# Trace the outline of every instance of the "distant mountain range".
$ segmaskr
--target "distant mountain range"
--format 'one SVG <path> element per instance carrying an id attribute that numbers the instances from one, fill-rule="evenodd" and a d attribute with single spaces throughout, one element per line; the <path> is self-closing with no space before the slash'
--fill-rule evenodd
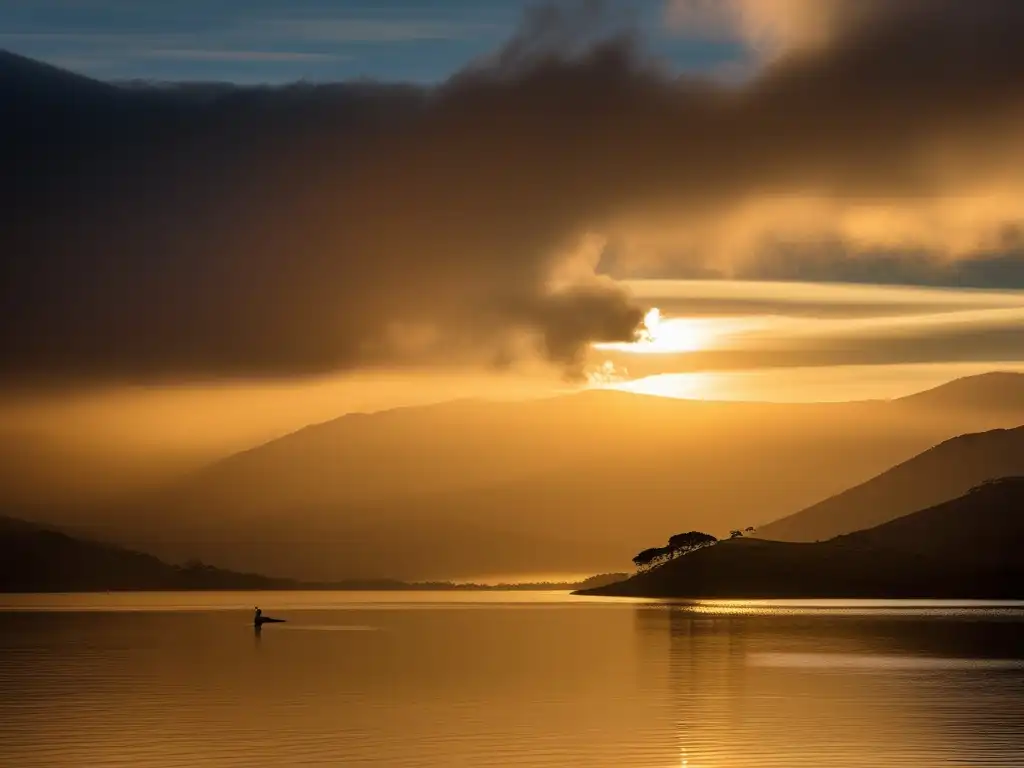
<path id="1" fill-rule="evenodd" d="M 784 541 L 813 541 L 830 539 L 838 535 L 875 526 L 960 495 L 985 481 L 1005 476 L 1024 475 L 1024 427 L 965 435 L 951 439 L 859 485 L 801 511 L 761 527 L 757 534 L 759 538 Z"/>
<path id="2" fill-rule="evenodd" d="M 751 539 L 731 540 L 685 555 L 626 581 L 590 590 L 584 594 L 653 597 L 806 598 L 810 597 L 1024 599 L 1024 559 L 1020 557 L 1024 541 L 1024 476 L 987 482 L 957 498 L 872 528 L 818 543 L 789 543 Z"/>
<path id="3" fill-rule="evenodd" d="M 939 408 L 998 411 L 1014 414 L 1024 409 L 1024 386 L 1022 386 L 1022 373 L 994 371 L 989 373 L 957 379 L 937 387 L 898 399 L 906 406 L 919 406 L 929 408 Z"/>
<path id="4" fill-rule="evenodd" d="M 298 587 L 297 582 L 223 570 L 197 563 L 182 567 L 168 564 L 150 555 L 107 544 L 76 538 L 60 532 L 8 517 L 0 517 L 0 592 L 138 590 L 195 589 L 273 589 Z"/>
<path id="5" fill-rule="evenodd" d="M 467 401 L 338 418 L 254 448 L 191 474 L 178 484 L 115 508 L 9 510 L 38 524 L 59 524 L 85 540 L 11 523 L 0 558 L 11 583 L 44 585 L 165 584 L 289 583 L 284 576 L 320 584 L 349 579 L 431 581 L 516 573 L 578 573 L 614 570 L 638 550 L 681 530 L 698 529 L 721 535 L 731 528 L 762 526 L 760 535 L 811 541 L 876 525 L 957 496 L 982 481 L 1020 472 L 1018 427 L 1024 424 L 1024 374 L 995 373 L 956 381 L 901 400 L 851 403 L 789 404 L 682 401 L 601 390 L 514 404 Z M 177 273 L 173 268 L 185 255 L 203 267 L 218 253 L 250 254 L 286 222 L 317 233 L 336 218 L 333 209 L 309 219 L 293 194 L 307 168 L 322 169 L 317 137 L 336 137 L 351 100 L 293 123 L 300 110 L 265 103 L 259 90 L 235 93 L 223 88 L 150 89 L 101 83 L 13 54 L 0 52 L 0 90 L 9 109 L 0 122 L 0 149 L 10 183 L 0 186 L 0 206 L 16 212 L 2 234 L 7 253 L 58 252 L 61 280 L 12 284 L 5 310 L 61 307 L 83 331 L 76 347 L 45 323 L 38 333 L 14 335 L 13 351 L 86 371 L 112 349 L 110 332 L 118 326 L 102 298 L 140 251 L 151 255 L 153 286 L 200 285 L 207 314 L 192 306 L 183 337 L 173 290 L 139 294 L 132 319 L 163 338 L 189 342 L 212 329 L 222 298 L 217 281 L 235 269 Z M 29 475 L 35 448 L 18 436 L 0 445 L 0 485 Z M 274 329 L 289 318 L 268 314 L 263 297 L 278 281 L 254 285 L 242 327 Z M 201 236 L 227 200 L 229 219 L 277 217 L 230 239 Z M 145 334 L 135 339 L 134 355 L 157 376 L 166 344 L 152 345 Z M 238 127 L 248 121 L 261 126 L 260 152 L 250 153 Z M 189 573 L 155 558 L 177 563 L 193 557 L 220 565 Z M 75 272 L 85 247 L 103 268 Z M 89 537 L 144 551 L 153 557 L 84 541 Z M 237 104 L 229 111 L 198 107 L 223 98 Z M 198 353 L 218 361 L 228 347 L 213 346 Z M 761 545 L 735 542 L 709 551 L 728 552 Z M 87 189 L 68 181 L 68 169 L 91 181 Z M 251 175 L 253 157 L 266 157 L 271 166 Z M 94 215 L 108 209 L 117 214 L 101 227 Z M 283 254 L 306 240 L 274 242 Z M 1007 432 L 944 440 L 1000 427 Z M 167 297 L 167 306 L 153 305 L 146 296 Z M 167 200 L 175 201 L 175 216 L 167 217 Z"/>
<path id="6" fill-rule="evenodd" d="M 755 538 L 734 539 L 678 558 L 621 583 L 597 590 L 593 593 L 645 596 L 729 597 L 1024 597 L 1024 561 L 1019 556 L 1024 539 L 1024 427 L 964 435 L 944 442 L 855 487 L 759 529 Z M 913 398 L 916 403 L 943 393 L 939 391 Z M 965 383 L 956 381 L 954 390 L 962 390 Z"/>
<path id="7" fill-rule="evenodd" d="M 957 434 L 1024 424 L 1024 374 L 997 374 L 963 379 L 904 400 L 850 403 L 780 404 L 672 400 L 611 391 L 590 391 L 542 400 L 515 402 L 464 401 L 348 416 L 307 428 L 218 462 L 164 492 L 142 498 L 120 510 L 101 510 L 92 515 L 93 534 L 174 560 L 196 557 L 238 570 L 252 570 L 313 580 L 396 577 L 404 580 L 471 579 L 491 574 L 613 571 L 625 555 L 679 530 L 698 529 L 721 535 L 734 527 L 763 524 L 846 490 Z M 861 511 L 869 525 L 951 496 L 1008 469 L 1002 464 L 963 473 L 959 482 L 940 486 L 930 477 L 908 480 L 907 507 L 895 500 L 890 514 Z M 851 529 L 841 525 L 777 535 L 815 539 Z"/>
<path id="8" fill-rule="evenodd" d="M 1023 418 L 1008 401 L 989 411 L 984 400 L 962 399 L 970 379 L 902 401 L 805 406 L 683 402 L 604 392 L 518 403 L 462 402 L 337 419 L 222 461 L 139 507 L 119 511 L 118 536 L 138 538 L 131 551 L 89 539 L 117 540 L 85 525 L 69 529 L 79 538 L 8 518 L 0 528 L 0 589 L 311 588 L 455 588 L 458 574 L 601 571 L 677 531 L 756 520 L 750 508 L 802 482 L 814 488 L 863 466 L 956 425 Z M 798 595 L 802 578 L 834 592 L 882 589 L 877 582 L 853 579 L 859 568 L 882 564 L 896 592 L 924 587 L 898 568 L 898 562 L 914 562 L 946 592 L 956 590 L 940 578 L 939 558 L 962 574 L 967 554 L 953 552 L 950 518 L 934 511 L 956 498 L 955 514 L 967 515 L 978 504 L 977 519 L 998 523 L 992 511 L 1021 487 L 1003 477 L 1024 475 L 1024 427 L 995 429 L 948 439 L 839 494 L 764 526 L 752 538 L 718 544 L 612 588 L 616 593 L 653 589 L 658 595 L 704 588 L 717 595 L 763 588 Z M 196 557 L 222 567 L 169 565 Z M 1006 541 L 1015 542 L 1016 528 L 1005 529 Z M 984 389 L 995 379 L 982 377 L 974 382 Z M 748 585 L 747 571 L 760 576 Z"/>
<path id="9" fill-rule="evenodd" d="M 107 591 L 136 590 L 268 590 L 293 589 L 370 590 L 487 590 L 504 589 L 525 590 L 594 588 L 627 578 L 628 574 L 619 573 L 599 574 L 576 583 L 557 582 L 486 585 L 469 583 L 431 582 L 408 583 L 393 579 L 356 579 L 337 582 L 304 582 L 225 570 L 195 561 L 182 566 L 169 564 L 150 555 L 107 544 L 76 537 L 14 518 L 0 517 L 0 592 Z"/>

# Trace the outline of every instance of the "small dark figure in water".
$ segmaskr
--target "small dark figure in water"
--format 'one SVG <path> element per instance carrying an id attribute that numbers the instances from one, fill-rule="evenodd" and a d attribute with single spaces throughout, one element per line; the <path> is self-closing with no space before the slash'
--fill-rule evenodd
<path id="1" fill-rule="evenodd" d="M 258 607 L 254 607 L 254 624 L 257 628 L 266 623 L 282 623 L 286 621 L 285 619 L 262 616 L 262 610 Z"/>

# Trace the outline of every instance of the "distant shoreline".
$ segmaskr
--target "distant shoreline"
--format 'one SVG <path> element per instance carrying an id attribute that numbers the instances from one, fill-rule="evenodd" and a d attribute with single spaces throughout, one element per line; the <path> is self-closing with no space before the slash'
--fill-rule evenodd
<path id="1" fill-rule="evenodd" d="M 147 592 L 152 593 L 191 592 L 281 592 L 294 591 L 317 592 L 469 592 L 578 591 L 579 584 L 574 584 L 476 585 L 407 584 L 399 586 L 313 585 L 300 584 L 265 586 L 207 586 L 199 587 L 177 586 L 147 587 L 122 587 L 99 589 L 32 589 L 28 590 L 0 589 L 0 594 L 94 594 Z"/>
<path id="2" fill-rule="evenodd" d="M 999 603 L 1024 603 L 1024 590 L 991 593 L 963 592 L 937 593 L 908 592 L 904 593 L 894 592 L 835 591 L 831 592 L 810 591 L 806 592 L 780 592 L 718 593 L 711 592 L 690 594 L 680 592 L 652 593 L 636 593 L 600 587 L 600 588 L 572 590 L 571 595 L 587 597 L 611 597 L 640 600 L 716 601 L 730 600 L 743 601 L 785 601 L 830 600 L 970 602 Z"/>
<path id="3" fill-rule="evenodd" d="M 601 586 L 629 577 L 624 573 L 602 573 L 575 582 L 533 582 L 488 584 L 448 581 L 407 581 L 391 578 L 348 578 L 335 581 L 312 581 L 228 570 L 195 560 L 182 564 L 170 564 L 152 555 L 106 543 L 77 538 L 60 531 L 23 520 L 0 515 L 0 551 L 6 556 L 0 559 L 0 594 L 106 593 L 110 592 L 255 591 L 562 591 Z"/>

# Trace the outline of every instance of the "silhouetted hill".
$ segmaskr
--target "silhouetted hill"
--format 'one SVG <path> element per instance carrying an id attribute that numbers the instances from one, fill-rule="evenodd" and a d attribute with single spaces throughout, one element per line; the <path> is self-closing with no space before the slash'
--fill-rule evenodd
<path id="1" fill-rule="evenodd" d="M 598 574 L 587 578 L 579 584 L 578 589 L 595 589 L 624 581 L 631 576 L 627 573 L 607 573 L 605 574 Z"/>
<path id="2" fill-rule="evenodd" d="M 861 484 L 794 514 L 761 527 L 757 534 L 759 538 L 784 541 L 816 541 L 878 525 L 923 508 L 960 495 L 986 480 L 1024 473 L 1024 427 L 964 435 L 946 441 Z"/>
<path id="3" fill-rule="evenodd" d="M 0 592 L 140 590 L 181 590 L 208 589 L 247 590 L 306 589 L 384 591 L 407 590 L 529 590 L 575 589 L 606 585 L 629 577 L 625 573 L 599 574 L 578 582 L 544 582 L 491 585 L 447 582 L 408 582 L 395 579 L 350 579 L 334 582 L 307 582 L 229 571 L 194 561 L 186 566 L 171 565 L 151 555 L 108 544 L 77 537 L 15 518 L 0 516 Z"/>
<path id="4" fill-rule="evenodd" d="M 703 529 L 721 536 L 731 528 L 759 524 L 839 492 L 959 433 L 1022 423 L 1024 410 L 936 407 L 895 402 L 788 404 L 685 401 L 608 391 L 591 392 L 520 402 L 464 401 L 348 416 L 310 427 L 216 463 L 178 485 L 107 518 L 101 535 L 174 561 L 195 556 L 238 570 L 254 570 L 312 580 L 391 577 L 407 580 L 476 579 L 492 575 L 600 571 L 614 569 L 624 547 L 638 549 L 679 529 Z M 986 478 L 987 474 L 917 506 L 947 498 Z"/>
<path id="5" fill-rule="evenodd" d="M 296 582 L 222 570 L 197 563 L 186 567 L 170 565 L 152 556 L 107 544 L 75 538 L 66 534 L 12 518 L 0 517 L 0 592 L 198 589 L 272 589 L 296 586 Z"/>
<path id="6" fill-rule="evenodd" d="M 964 598 L 1016 599 L 1024 597 L 1024 560 L 1019 556 L 1024 544 L 1024 478 L 1014 477 L 986 483 L 955 499 L 877 527 L 818 543 L 791 543 L 749 539 L 726 541 L 679 558 L 630 580 L 585 592 L 585 594 L 644 597 L 766 597 Z"/>
<path id="7" fill-rule="evenodd" d="M 118 91 L 117 87 L 8 51 L 0 50 L 0 90 L 7 104 L 21 108 L 28 106 L 73 109 L 79 107 L 87 100 L 116 98 Z"/>
<path id="8" fill-rule="evenodd" d="M 1018 411 L 1024 407 L 1024 373 L 994 371 L 985 374 L 957 379 L 934 388 L 902 398 L 898 401 L 905 405 L 965 409 L 979 409 Z"/>
<path id="9" fill-rule="evenodd" d="M 1024 560 L 1021 556 L 1024 532 L 1024 475 L 994 479 L 978 485 L 962 496 L 878 526 L 836 539 L 863 548 L 878 551 L 888 551 L 950 563 L 1002 569 L 1013 567 L 1024 569 Z"/>

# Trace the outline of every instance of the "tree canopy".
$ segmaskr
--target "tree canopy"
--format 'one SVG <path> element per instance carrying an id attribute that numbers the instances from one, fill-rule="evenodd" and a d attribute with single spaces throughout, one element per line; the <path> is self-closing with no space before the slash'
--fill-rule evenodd
<path id="1" fill-rule="evenodd" d="M 709 534 L 697 531 L 688 531 L 690 532 L 676 534 L 670 537 L 668 544 L 671 549 L 680 554 L 684 554 L 699 548 L 713 544 L 717 542 L 717 538 Z"/>
<path id="2" fill-rule="evenodd" d="M 687 554 L 701 548 L 717 543 L 717 538 L 709 534 L 697 531 L 690 531 L 671 536 L 666 546 L 649 548 L 642 551 L 633 558 L 633 562 L 639 571 L 649 570 L 677 557 Z"/>

